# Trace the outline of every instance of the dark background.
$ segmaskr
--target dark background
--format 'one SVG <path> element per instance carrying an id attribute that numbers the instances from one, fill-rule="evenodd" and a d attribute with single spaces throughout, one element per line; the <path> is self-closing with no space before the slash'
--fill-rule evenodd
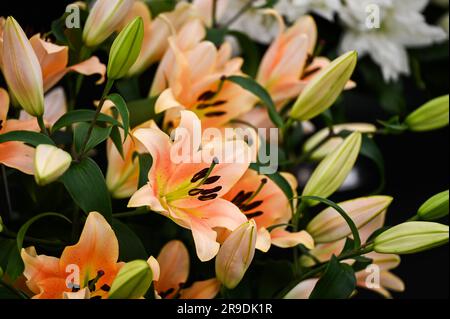
<path id="1" fill-rule="evenodd" d="M 407 133 L 399 136 L 377 137 L 376 140 L 385 158 L 387 184 L 384 193 L 388 195 L 392 195 L 395 199 L 389 211 L 387 223 L 392 225 L 403 221 L 413 215 L 421 204 L 431 196 L 448 188 L 449 132 L 447 127 L 446 129 L 421 134 Z M 448 298 L 449 292 L 449 256 L 448 245 L 430 251 L 408 256 L 403 256 L 401 265 L 394 272 L 406 282 L 406 292 L 399 294 L 394 294 L 394 298 Z M 14 15 L 29 36 L 39 32 L 45 33 L 49 30 L 51 22 L 61 16 L 67 4 L 72 1 L 34 1 L 20 2 L 20 7 L 13 1 L 3 1 L 0 5 L 0 16 Z M 378 99 L 371 91 L 365 90 L 362 84 L 362 93 L 349 94 L 344 103 L 348 118 L 361 121 L 365 119 L 382 118 L 387 118 L 380 110 Z M 433 70 L 441 75 L 445 76 L 444 83 L 439 83 L 437 89 L 420 92 L 406 80 L 403 92 L 409 110 L 416 108 L 429 99 L 436 96 L 448 93 L 448 57 L 445 63 L 433 64 L 429 65 L 427 70 Z M 333 27 L 325 23 L 320 25 L 319 35 L 324 31 L 332 34 L 336 32 Z M 374 298 L 373 294 L 361 293 L 361 297 Z M 356 78 L 359 85 L 365 79 Z M 443 221 L 448 224 L 448 219 Z M 339 39 L 337 33 L 335 39 Z"/>

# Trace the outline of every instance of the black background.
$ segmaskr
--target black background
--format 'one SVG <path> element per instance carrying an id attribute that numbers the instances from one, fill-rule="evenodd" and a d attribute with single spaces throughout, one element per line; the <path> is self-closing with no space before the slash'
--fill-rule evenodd
<path id="1" fill-rule="evenodd" d="M 431 196 L 448 188 L 449 130 L 447 129 L 421 134 L 407 133 L 399 136 L 377 137 L 377 141 L 385 157 L 387 186 L 384 193 L 394 196 L 395 200 L 391 207 L 387 223 L 392 224 L 398 223 L 413 215 L 419 206 Z M 399 294 L 394 294 L 394 298 L 448 298 L 449 290 L 449 256 L 448 245 L 430 251 L 408 256 L 402 256 L 402 264 L 394 272 L 406 282 L 406 292 Z M 8 1 L 0 3 L 0 16 L 6 16 L 13 15 L 30 36 L 38 32 L 48 32 L 51 21 L 62 15 L 66 6 L 70 1 Z M 359 100 L 355 97 L 355 101 L 360 101 L 363 105 L 348 107 L 347 113 L 355 114 L 355 117 L 372 118 L 377 115 L 376 98 Z M 427 97 L 417 93 L 415 89 L 406 87 L 404 94 L 407 98 L 409 108 L 417 108 Z M 439 65 L 441 72 L 448 73 L 448 60 L 445 65 Z M 361 293 L 361 297 L 375 297 L 371 294 Z M 441 94 L 448 94 L 448 81 L 446 91 Z M 448 224 L 448 219 L 443 221 Z"/>

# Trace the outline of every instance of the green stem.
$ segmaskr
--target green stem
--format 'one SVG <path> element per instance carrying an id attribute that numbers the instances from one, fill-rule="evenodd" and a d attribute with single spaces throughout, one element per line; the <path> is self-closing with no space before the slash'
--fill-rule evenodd
<path id="1" fill-rule="evenodd" d="M 420 216 L 418 215 L 416 215 L 412 217 L 407 220 L 408 222 L 412 221 L 416 221 L 420 220 Z"/>
<path id="2" fill-rule="evenodd" d="M 0 280 L 0 286 L 2 286 L 21 299 L 29 299 L 29 297 L 22 292 L 18 290 L 12 286 L 8 284 L 1 279 Z"/>
<path id="3" fill-rule="evenodd" d="M 57 246 L 55 247 L 65 246 L 65 243 L 62 242 L 58 240 L 54 241 L 26 236 L 24 239 L 25 242 L 49 246 Z M 7 238 L 15 239 L 17 238 L 17 234 L 16 233 L 6 229 L 4 229 L 0 235 L 1 235 Z"/>
<path id="4" fill-rule="evenodd" d="M 213 0 L 212 3 L 212 27 L 215 28 L 217 27 L 217 0 Z"/>
<path id="5" fill-rule="evenodd" d="M 48 136 L 49 136 L 49 134 L 44 122 L 43 115 L 37 117 L 38 124 L 40 128 L 41 132 L 42 133 Z"/>
<path id="6" fill-rule="evenodd" d="M 85 138 L 82 144 L 79 158 L 84 156 L 85 154 L 85 149 L 88 142 L 92 133 L 93 129 L 95 126 L 98 118 L 101 112 L 101 110 L 111 89 L 112 89 L 115 80 L 109 79 L 108 80 L 105 87 L 100 101 L 98 105 L 93 119 L 91 123 Z"/>
<path id="7" fill-rule="evenodd" d="M 255 0 L 250 0 L 232 17 L 224 24 L 224 28 L 228 28 L 230 26 L 240 18 L 245 12 L 251 8 L 254 1 Z"/>
<path id="8" fill-rule="evenodd" d="M 1 170 L 3 183 L 5 193 L 7 208 L 8 217 L 11 217 L 12 211 L 12 204 L 9 191 L 9 187 L 7 177 L 6 170 L 4 165 L 0 165 L 1 166 Z"/>

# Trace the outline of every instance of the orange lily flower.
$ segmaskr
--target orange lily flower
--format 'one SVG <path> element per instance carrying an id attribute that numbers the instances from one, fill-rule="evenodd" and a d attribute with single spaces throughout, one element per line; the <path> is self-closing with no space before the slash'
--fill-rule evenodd
<path id="1" fill-rule="evenodd" d="M 399 278 L 390 271 L 398 266 L 400 262 L 400 256 L 393 254 L 380 254 L 372 251 L 364 256 L 373 260 L 373 264 L 379 266 L 380 286 L 378 287 L 372 285 L 368 286 L 365 280 L 371 275 L 370 271 L 362 270 L 356 273 L 357 286 L 374 291 L 387 298 L 391 297 L 389 290 L 396 291 L 404 291 L 404 284 L 400 278 Z M 322 262 L 330 259 L 332 255 L 339 255 L 345 244 L 345 239 L 325 244 L 319 244 L 313 249 L 310 252 L 317 260 Z M 361 240 L 362 243 L 366 243 L 371 234 L 384 225 L 386 211 L 377 216 L 377 217 L 359 229 Z M 302 262 L 306 265 L 310 265 L 315 262 L 307 257 L 302 257 Z"/>
<path id="2" fill-rule="evenodd" d="M 288 224 L 291 219 L 293 213 L 289 201 L 281 189 L 271 180 L 263 175 L 260 175 L 255 171 L 249 168 L 244 175 L 224 197 L 226 199 L 238 206 L 248 219 L 254 219 L 258 229 L 256 248 L 264 252 L 268 251 L 272 243 L 277 247 L 286 248 L 294 247 L 301 243 L 310 249 L 314 247 L 314 242 L 311 236 L 305 231 L 301 231 L 294 233 L 286 231 L 287 226 L 274 228 L 270 233 L 267 229 L 271 226 L 283 224 Z M 297 182 L 294 176 L 288 173 L 282 173 L 295 192 Z"/>
<path id="3" fill-rule="evenodd" d="M 98 74 L 102 77 L 97 81 L 97 85 L 103 83 L 106 71 L 106 66 L 100 62 L 100 61 L 95 55 L 86 60 L 72 66 L 68 66 L 69 51 L 67 46 L 61 46 L 41 39 L 39 34 L 36 34 L 29 40 L 35 52 L 41 66 L 44 84 L 44 91 L 47 91 L 51 88 L 69 72 L 73 71 L 87 76 L 95 74 Z"/>
<path id="4" fill-rule="evenodd" d="M 220 283 L 217 279 L 213 278 L 206 280 L 194 282 L 190 287 L 184 288 L 188 278 L 189 272 L 190 262 L 188 250 L 182 242 L 178 240 L 172 240 L 163 247 L 157 258 L 157 262 L 159 265 L 159 277 L 155 281 L 154 285 L 156 294 L 161 298 L 174 299 L 172 298 L 187 299 L 212 299 L 217 295 L 220 289 Z"/>
<path id="5" fill-rule="evenodd" d="M 139 150 L 136 142 L 133 137 L 133 133 L 140 128 L 158 128 L 152 119 L 140 125 L 132 130 L 130 135 L 123 144 L 123 148 L 124 158 L 122 158 L 116 147 L 114 145 L 111 139 L 108 139 L 107 144 L 107 155 L 108 165 L 106 177 L 106 183 L 111 194 L 114 198 L 121 199 L 130 197 L 138 190 L 139 170 L 139 161 L 136 155 Z"/>
<path id="6" fill-rule="evenodd" d="M 28 146 L 21 142 L 11 141 L 13 142 L 0 143 L 0 163 L 19 170 L 27 174 L 33 175 L 34 170 L 34 165 L 33 165 L 35 149 L 29 146 Z M 7 116 L 9 108 L 9 96 L 6 90 L 0 87 L 0 135 L 12 131 L 26 130 L 33 131 L 39 131 L 39 127 L 35 118 L 28 120 L 23 120 L 7 119 Z"/>
<path id="7" fill-rule="evenodd" d="M 60 258 L 43 255 L 37 255 L 33 246 L 22 250 L 21 255 L 25 266 L 24 275 L 27 279 L 27 285 L 34 294 L 33 299 L 49 299 L 76 298 L 70 294 L 78 292 L 84 296 L 88 295 L 92 298 L 107 298 L 109 289 L 122 264 L 117 262 L 119 254 L 119 247 L 117 239 L 111 227 L 106 221 L 102 215 L 96 212 L 92 212 L 88 216 L 83 231 L 77 244 L 65 248 Z"/>
<path id="8" fill-rule="evenodd" d="M 162 13 L 152 20 L 151 12 L 146 4 L 142 1 L 135 1 L 132 8 L 125 19 L 120 28 L 121 29 L 135 18 L 139 16 L 143 19 L 144 25 L 144 37 L 141 50 L 137 60 L 128 72 L 130 76 L 141 73 L 154 63 L 160 61 L 167 50 L 169 44 L 167 40 L 173 31 L 179 31 L 184 24 L 189 21 L 200 17 L 198 11 L 190 4 L 186 2 L 182 2 L 178 3 L 173 11 Z"/>
<path id="9" fill-rule="evenodd" d="M 267 10 L 268 14 L 273 14 L 279 22 L 279 33 L 277 37 L 266 52 L 260 65 L 257 77 L 257 81 L 268 90 L 278 108 L 280 108 L 300 94 L 308 82 L 323 68 L 327 66 L 330 62 L 327 58 L 313 56 L 317 40 L 317 27 L 313 18 L 309 16 L 304 16 L 299 18 L 294 25 L 286 29 L 282 18 L 273 10 Z M 354 87 L 354 83 L 350 82 L 346 88 L 350 88 Z"/>
<path id="10" fill-rule="evenodd" d="M 169 38 L 169 49 L 163 58 L 157 71 L 151 91 L 151 95 L 165 94 L 171 103 L 159 103 L 154 110 L 158 113 L 170 110 L 166 115 L 166 124 L 171 122 L 171 111 L 174 107 L 183 108 L 195 112 L 200 119 L 204 128 L 215 127 L 220 127 L 242 114 L 250 110 L 256 102 L 256 97 L 236 84 L 227 81 L 223 82 L 223 77 L 234 75 L 244 75 L 240 70 L 243 62 L 242 58 L 231 58 L 232 50 L 231 45 L 226 42 L 218 49 L 210 41 L 201 41 L 205 36 L 205 29 L 200 20 L 193 20 L 185 25 L 177 35 Z M 164 91 L 167 87 L 169 91 Z"/>
<path id="11" fill-rule="evenodd" d="M 201 137 L 201 126 L 200 121 L 193 112 L 185 111 L 180 111 L 180 126 L 174 131 L 175 137 L 174 142 L 163 132 L 159 129 L 150 128 L 137 130 L 134 134 L 134 138 L 140 142 L 145 150 L 150 153 L 153 159 L 153 163 L 148 175 L 149 182 L 134 194 L 130 200 L 128 207 L 138 207 L 145 206 L 171 219 L 179 225 L 192 231 L 198 257 L 202 261 L 207 261 L 213 258 L 218 252 L 219 244 L 216 240 L 217 234 L 213 228 L 219 227 L 233 230 L 246 221 L 246 216 L 242 214 L 237 206 L 222 198 L 242 176 L 249 166 L 251 159 L 249 155 L 241 161 L 236 160 L 244 154 L 249 154 L 248 146 L 242 141 L 215 141 L 201 146 Z M 191 154 L 184 154 L 178 159 L 173 158 L 188 144 Z M 217 155 L 224 153 L 230 148 L 234 150 L 231 154 Z M 192 161 L 197 158 L 201 160 Z"/>

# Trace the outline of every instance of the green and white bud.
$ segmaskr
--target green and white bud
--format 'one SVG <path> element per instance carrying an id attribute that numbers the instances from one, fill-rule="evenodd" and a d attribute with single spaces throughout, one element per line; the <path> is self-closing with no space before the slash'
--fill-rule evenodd
<path id="1" fill-rule="evenodd" d="M 418 211 L 418 215 L 420 219 L 429 221 L 434 220 L 442 218 L 449 214 L 449 190 L 445 191 L 435 195 L 429 199 L 420 207 Z"/>
<path id="2" fill-rule="evenodd" d="M 41 144 L 36 148 L 34 161 L 34 165 L 35 173 L 34 171 L 35 180 L 37 184 L 43 186 L 51 183 L 55 181 L 67 171 L 71 164 L 72 158 L 70 154 L 59 148 L 53 145 Z"/>
<path id="3" fill-rule="evenodd" d="M 127 263 L 122 267 L 113 282 L 109 294 L 109 299 L 137 299 L 143 297 L 151 285 L 153 278 L 152 271 L 148 263 L 143 260 L 136 260 Z"/>
<path id="4" fill-rule="evenodd" d="M 449 123 L 449 94 L 432 100 L 422 106 L 418 109 L 412 113 L 406 118 L 405 123 L 411 131 L 428 131 L 438 129 L 447 126 Z"/>

